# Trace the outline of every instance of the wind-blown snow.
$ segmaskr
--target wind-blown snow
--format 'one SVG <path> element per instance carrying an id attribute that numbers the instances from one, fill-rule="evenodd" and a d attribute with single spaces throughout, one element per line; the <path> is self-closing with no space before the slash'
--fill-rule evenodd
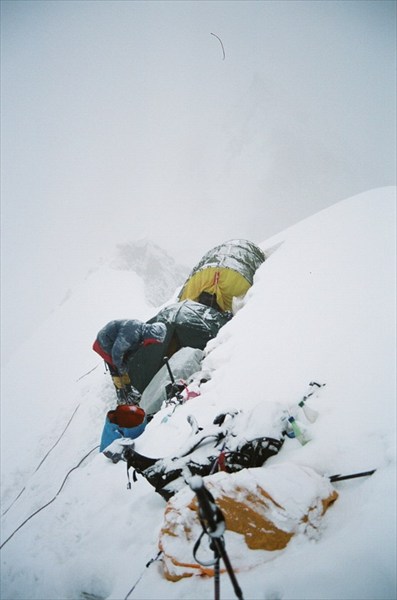
<path id="1" fill-rule="evenodd" d="M 320 538 L 314 541 L 298 535 L 275 559 L 245 572 L 241 559 L 235 567 L 245 599 L 389 600 L 395 599 L 396 532 L 395 357 L 395 188 L 382 188 L 342 201 L 261 244 L 263 251 L 277 247 L 257 272 L 243 307 L 208 346 L 204 366 L 213 376 L 202 388 L 201 396 L 190 400 L 165 421 L 159 413 L 136 444 L 138 450 L 153 456 L 172 455 L 191 433 L 185 416 L 193 414 L 201 426 L 209 425 L 217 413 L 232 408 L 263 414 L 263 424 L 276 405 L 294 410 L 312 380 L 327 384 L 307 402 L 319 415 L 315 423 L 309 423 L 298 410 L 297 415 L 311 441 L 302 447 L 295 439 L 286 439 L 282 450 L 266 464 L 294 463 L 327 475 L 377 469 L 373 476 L 334 484 L 340 497 L 324 516 Z M 194 577 L 174 583 L 164 580 L 160 561 L 145 569 L 146 563 L 157 554 L 158 534 L 162 524 L 165 502 L 142 477 L 128 491 L 124 461 L 115 465 L 95 450 L 72 472 L 57 496 L 66 475 L 99 441 L 106 411 L 113 406 L 115 398 L 109 377 L 90 347 L 98 329 L 112 318 L 150 318 L 156 311 L 146 303 L 142 280 L 132 273 L 105 268 L 97 270 L 76 290 L 5 367 L 2 379 L 2 543 L 2 599 L 7 600 L 80 599 L 84 592 L 111 599 L 141 599 L 214 598 L 214 580 Z M 235 597 L 227 574 L 221 576 L 221 598 Z M 37 470 L 39 464 L 75 414 L 60 440 Z M 28 517 L 55 498 L 49 505 L 16 530 Z"/>

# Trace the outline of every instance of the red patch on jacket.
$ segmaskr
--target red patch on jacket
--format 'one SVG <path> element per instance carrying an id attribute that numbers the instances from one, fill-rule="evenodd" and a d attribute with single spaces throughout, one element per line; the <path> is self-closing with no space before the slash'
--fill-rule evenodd
<path id="1" fill-rule="evenodd" d="M 115 366 L 112 358 L 108 353 L 106 353 L 100 345 L 98 340 L 96 339 L 93 345 L 93 350 L 97 353 L 109 364 L 113 366 Z"/>
<path id="2" fill-rule="evenodd" d="M 142 345 L 145 346 L 153 344 L 158 344 L 161 342 L 155 338 L 148 338 L 143 341 Z"/>

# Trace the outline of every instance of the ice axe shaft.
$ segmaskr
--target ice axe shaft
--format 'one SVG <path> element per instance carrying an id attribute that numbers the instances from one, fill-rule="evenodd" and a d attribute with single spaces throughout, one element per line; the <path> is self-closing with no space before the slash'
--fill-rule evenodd
<path id="1" fill-rule="evenodd" d="M 170 378 L 172 384 L 175 385 L 175 381 L 171 368 L 169 364 L 169 360 L 167 356 L 164 356 L 163 360 L 167 367 L 167 368 Z"/>
<path id="2" fill-rule="evenodd" d="M 164 357 L 163 358 L 163 362 L 166 364 L 167 368 L 170 378 L 172 388 L 172 392 L 180 402 L 184 399 L 181 393 L 181 389 L 176 382 L 174 377 L 170 366 L 168 357 L 166 356 Z"/>
<path id="3" fill-rule="evenodd" d="M 375 473 L 376 469 L 368 471 L 367 471 L 346 475 L 339 475 L 341 474 L 334 475 L 330 477 L 329 478 L 331 482 L 339 481 L 356 478 L 367 476 L 369 476 Z"/>

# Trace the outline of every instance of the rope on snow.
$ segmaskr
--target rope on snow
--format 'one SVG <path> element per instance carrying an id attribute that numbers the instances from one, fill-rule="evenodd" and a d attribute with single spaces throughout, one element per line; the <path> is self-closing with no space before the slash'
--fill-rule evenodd
<path id="1" fill-rule="evenodd" d="M 145 573 L 146 568 L 147 568 L 154 562 L 160 559 L 163 552 L 161 549 L 156 556 L 150 560 L 149 561 L 145 566 L 145 570 L 143 570 L 134 584 L 125 597 L 124 600 L 128 600 L 128 599 L 139 583 Z"/>
<path id="2" fill-rule="evenodd" d="M 0 546 L 1 550 L 23 526 L 31 519 L 36 515 L 47 507 L 53 502 L 54 502 L 61 492 L 70 474 L 75 470 L 80 467 L 86 458 L 93 452 L 99 448 L 99 444 L 92 449 L 80 460 L 78 464 L 68 471 L 59 489 L 53 498 L 48 502 L 40 508 L 38 509 L 23 521 L 4 542 Z"/>
<path id="3" fill-rule="evenodd" d="M 69 426 L 78 409 L 80 405 L 80 403 L 75 409 L 72 414 L 69 420 L 64 429 L 59 437 L 50 449 L 49 449 L 36 468 L 33 473 L 34 474 L 37 472 L 51 452 L 57 445 L 65 433 Z M 24 486 L 17 496 L 12 502 L 8 508 L 2 513 L 2 517 L 7 513 L 26 489 L 26 486 Z"/>
<path id="4" fill-rule="evenodd" d="M 76 380 L 76 383 L 88 375 L 95 370 L 98 366 L 97 364 L 96 366 L 91 369 L 87 372 L 81 376 Z"/>
<path id="5" fill-rule="evenodd" d="M 57 445 L 65 433 L 68 428 L 78 409 L 80 405 L 79 403 L 73 412 L 71 416 L 64 429 L 59 437 L 53 445 L 47 452 L 40 462 L 39 464 L 33 472 L 34 475 L 39 469 L 52 451 Z M 26 486 L 24 486 L 19 493 L 4 512 L 2 512 L 2 516 L 5 516 L 26 489 Z M 81 376 L 76 380 L 76 383 L 88 375 L 95 370 L 99 366 L 97 365 Z"/>

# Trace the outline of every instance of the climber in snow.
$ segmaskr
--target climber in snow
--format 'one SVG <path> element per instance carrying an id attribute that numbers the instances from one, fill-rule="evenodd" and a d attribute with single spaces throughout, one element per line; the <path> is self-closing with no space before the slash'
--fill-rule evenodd
<path id="1" fill-rule="evenodd" d="M 93 350 L 103 358 L 112 378 L 113 383 L 116 389 L 118 404 L 139 404 L 141 396 L 140 392 L 132 385 L 128 372 L 128 363 L 139 348 L 151 344 L 164 342 L 167 331 L 166 327 L 162 322 L 146 323 L 136 320 L 113 320 L 104 326 L 99 332 L 93 346 Z"/>

